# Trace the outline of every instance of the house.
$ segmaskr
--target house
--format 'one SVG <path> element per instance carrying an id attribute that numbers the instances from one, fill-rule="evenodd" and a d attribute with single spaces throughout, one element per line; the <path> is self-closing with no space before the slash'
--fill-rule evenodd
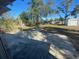
<path id="1" fill-rule="evenodd" d="M 74 18 L 67 20 L 67 26 L 79 26 L 79 19 L 77 18 Z"/>

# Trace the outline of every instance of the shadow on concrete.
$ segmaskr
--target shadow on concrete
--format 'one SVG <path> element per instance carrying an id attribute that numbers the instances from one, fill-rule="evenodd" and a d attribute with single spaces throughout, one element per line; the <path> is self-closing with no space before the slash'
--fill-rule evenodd
<path id="1" fill-rule="evenodd" d="M 11 55 L 13 59 L 57 59 L 57 58 L 50 54 L 49 51 L 50 44 L 45 42 L 42 42 L 34 40 L 27 38 L 26 39 L 22 37 L 18 37 L 20 36 L 16 35 L 20 33 L 13 34 L 9 34 L 7 33 L 3 35 L 4 42 L 6 38 L 7 44 L 7 49 L 6 50 L 11 52 L 12 53 L 7 55 Z"/>
<path id="2" fill-rule="evenodd" d="M 78 52 L 79 52 L 79 31 L 77 31 L 71 30 L 73 31 L 66 29 L 58 28 L 52 27 L 54 28 L 50 27 L 48 27 L 44 28 L 44 29 L 51 33 L 59 33 L 65 35 L 66 35 L 72 39 L 69 39 L 70 43 L 71 41 L 72 43 Z"/>
<path id="3" fill-rule="evenodd" d="M 10 49 L 12 54 L 11 54 L 13 57 L 13 59 L 58 59 L 56 58 L 65 59 L 73 59 L 77 58 L 76 50 L 75 52 L 73 45 L 68 41 L 70 41 L 69 38 L 62 35 L 60 35 L 60 33 L 63 34 L 60 30 L 64 31 L 62 30 L 64 29 L 52 28 L 53 29 L 48 28 L 48 29 L 41 30 L 41 29 L 38 31 L 35 30 L 31 31 L 33 30 L 29 30 L 27 33 L 26 31 L 22 32 L 22 31 L 15 34 L 8 34 L 7 32 L 5 36 L 4 34 L 4 39 L 6 39 L 8 44 L 8 48 Z M 39 33 L 40 32 L 41 35 L 42 33 L 41 37 L 42 36 L 44 35 L 45 37 L 39 39 L 42 41 L 36 40 L 40 37 L 38 37 L 40 35 L 36 36 L 38 35 L 36 34 L 35 35 L 33 33 Z M 59 55 L 61 54 L 63 57 L 63 58 Z M 35 37 L 37 38 L 33 38 L 34 35 Z"/>

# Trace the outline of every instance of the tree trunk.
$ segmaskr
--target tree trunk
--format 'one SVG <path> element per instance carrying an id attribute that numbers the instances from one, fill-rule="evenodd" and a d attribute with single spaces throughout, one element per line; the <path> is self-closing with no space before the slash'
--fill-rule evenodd
<path id="1" fill-rule="evenodd" d="M 37 16 L 36 19 L 36 26 L 39 27 L 39 16 Z"/>

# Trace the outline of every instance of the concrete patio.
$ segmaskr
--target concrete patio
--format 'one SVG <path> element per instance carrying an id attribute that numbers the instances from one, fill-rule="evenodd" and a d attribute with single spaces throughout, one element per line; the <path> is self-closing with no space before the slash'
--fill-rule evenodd
<path id="1" fill-rule="evenodd" d="M 33 58 L 40 59 L 56 59 L 54 58 L 61 59 L 78 59 L 78 54 L 73 46 L 71 42 L 68 42 L 70 41 L 68 40 L 72 38 L 69 38 L 65 35 L 63 35 L 56 33 L 50 33 L 46 31 L 36 30 L 28 30 L 30 31 L 25 32 L 27 31 L 21 31 L 14 34 L 6 33 L 7 34 L 3 36 L 5 36 L 4 40 L 6 38 L 8 44 L 8 48 L 12 49 L 11 50 L 12 55 L 14 59 L 23 59 L 23 56 L 25 56 L 25 58 L 29 58 L 29 59 Z M 49 57 L 44 57 L 47 55 Z"/>

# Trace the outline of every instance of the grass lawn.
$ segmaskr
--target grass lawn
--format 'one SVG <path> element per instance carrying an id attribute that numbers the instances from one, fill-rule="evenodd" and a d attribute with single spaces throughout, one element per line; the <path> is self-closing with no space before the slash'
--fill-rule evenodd
<path id="1" fill-rule="evenodd" d="M 70 26 L 58 25 L 46 24 L 44 25 L 40 25 L 41 28 L 49 27 L 54 28 L 58 28 L 70 30 L 75 31 L 79 31 L 79 26 Z"/>
<path id="2" fill-rule="evenodd" d="M 24 28 L 23 26 L 23 31 L 26 31 L 31 29 L 35 27 L 33 26 L 25 26 Z"/>

